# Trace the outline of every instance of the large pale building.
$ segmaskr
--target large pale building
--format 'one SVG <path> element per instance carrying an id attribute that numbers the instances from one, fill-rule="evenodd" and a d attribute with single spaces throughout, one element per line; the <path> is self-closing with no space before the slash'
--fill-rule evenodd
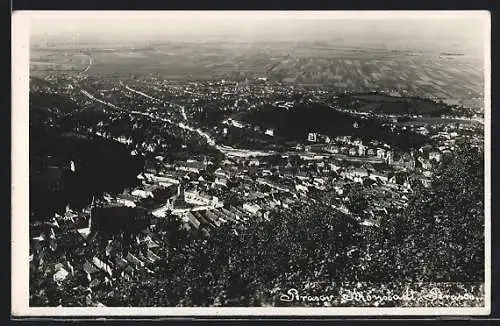
<path id="1" fill-rule="evenodd" d="M 317 133 L 309 133 L 308 136 L 308 138 L 307 138 L 309 142 L 316 142 L 317 140 Z"/>

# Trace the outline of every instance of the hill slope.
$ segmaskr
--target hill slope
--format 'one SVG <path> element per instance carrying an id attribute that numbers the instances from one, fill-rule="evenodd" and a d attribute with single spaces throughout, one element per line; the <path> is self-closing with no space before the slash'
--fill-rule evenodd
<path id="1" fill-rule="evenodd" d="M 325 105 L 314 103 L 309 104 L 300 104 L 289 110 L 280 107 L 266 106 L 240 114 L 235 118 L 262 128 L 274 128 L 277 130 L 276 134 L 287 139 L 301 141 L 305 140 L 309 132 L 316 132 L 327 135 L 331 137 L 350 135 L 366 140 L 379 140 L 401 149 L 418 148 L 430 140 L 425 137 L 408 131 L 392 131 L 380 121 L 374 118 L 357 116 L 346 112 L 342 112 L 334 110 Z"/>

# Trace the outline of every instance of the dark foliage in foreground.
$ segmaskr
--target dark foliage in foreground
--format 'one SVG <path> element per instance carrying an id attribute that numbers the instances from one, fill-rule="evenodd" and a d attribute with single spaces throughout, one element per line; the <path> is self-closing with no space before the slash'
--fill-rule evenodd
<path id="1" fill-rule="evenodd" d="M 458 152 L 456 157 L 443 165 L 435 177 L 432 189 L 421 190 L 419 196 L 415 197 L 409 209 L 405 212 L 403 224 L 405 228 L 401 245 L 401 263 L 407 266 L 414 266 L 414 270 L 410 270 L 406 277 L 421 280 L 471 282 L 484 279 L 484 155 L 475 148 L 461 148 Z"/>

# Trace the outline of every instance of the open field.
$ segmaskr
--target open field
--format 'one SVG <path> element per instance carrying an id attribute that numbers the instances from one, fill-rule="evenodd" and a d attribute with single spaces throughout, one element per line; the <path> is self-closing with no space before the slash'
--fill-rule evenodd
<path id="1" fill-rule="evenodd" d="M 82 72 L 88 67 L 91 62 L 91 60 L 89 56 L 81 51 L 72 51 L 68 52 L 45 50 L 30 51 L 30 71 L 35 75 L 43 74 L 45 72 Z"/>
<path id="2" fill-rule="evenodd" d="M 157 75 L 165 79 L 186 79 L 190 80 L 211 79 L 240 79 L 266 76 L 271 79 L 298 85 L 322 85 L 338 92 L 348 91 L 353 92 L 385 91 L 407 96 L 425 97 L 447 101 L 458 101 L 464 105 L 473 107 L 481 105 L 483 94 L 483 73 L 481 60 L 458 53 L 423 52 L 370 48 L 349 48 L 327 43 L 320 46 L 314 43 L 303 42 L 299 44 L 290 42 L 276 43 L 217 43 L 213 42 L 201 43 L 182 43 L 178 42 L 139 48 L 128 47 L 92 48 L 80 47 L 70 47 L 58 50 L 33 48 L 31 52 L 31 70 L 33 74 L 58 71 L 82 71 L 89 63 L 88 53 L 92 58 L 92 64 L 86 72 L 89 76 L 106 76 Z"/>

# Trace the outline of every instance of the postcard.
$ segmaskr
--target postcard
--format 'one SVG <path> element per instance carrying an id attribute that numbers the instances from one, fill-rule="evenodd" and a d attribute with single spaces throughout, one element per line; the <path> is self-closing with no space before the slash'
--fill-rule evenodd
<path id="1" fill-rule="evenodd" d="M 490 15 L 487 11 L 106 11 L 21 11 L 13 13 L 12 208 L 12 313 L 14 317 L 101 316 L 397 316 L 489 315 L 491 294 L 490 101 Z"/>

